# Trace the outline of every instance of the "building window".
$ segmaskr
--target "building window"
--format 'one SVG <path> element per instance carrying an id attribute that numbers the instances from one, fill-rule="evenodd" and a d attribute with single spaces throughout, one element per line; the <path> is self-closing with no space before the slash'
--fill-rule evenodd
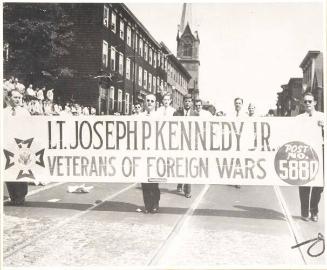
<path id="1" fill-rule="evenodd" d="M 183 47 L 183 52 L 184 56 L 192 56 L 192 45 L 190 44 L 184 44 Z"/>
<path id="2" fill-rule="evenodd" d="M 129 113 L 129 93 L 125 93 L 125 114 L 128 115 Z"/>
<path id="3" fill-rule="evenodd" d="M 134 45 L 134 49 L 136 53 L 138 49 L 138 41 L 139 39 L 137 34 L 135 33 Z"/>
<path id="4" fill-rule="evenodd" d="M 130 79 L 130 59 L 128 58 L 126 58 L 126 78 L 129 79 Z"/>
<path id="5" fill-rule="evenodd" d="M 132 43 L 131 42 L 131 30 L 130 26 L 127 26 L 127 42 L 128 46 L 132 47 L 131 46 Z"/>
<path id="6" fill-rule="evenodd" d="M 162 53 L 160 54 L 161 62 L 161 66 L 160 64 L 161 69 L 164 69 L 164 57 Z"/>
<path id="7" fill-rule="evenodd" d="M 122 40 L 124 40 L 124 23 L 122 19 L 120 21 L 120 30 L 119 35 Z"/>
<path id="8" fill-rule="evenodd" d="M 149 92 L 152 92 L 152 75 L 153 74 L 149 73 L 149 81 L 148 88 Z"/>
<path id="9" fill-rule="evenodd" d="M 139 66 L 138 81 L 139 86 L 142 86 L 143 80 L 143 71 L 141 66 Z"/>
<path id="10" fill-rule="evenodd" d="M 137 65 L 136 63 L 135 63 L 133 68 L 134 80 L 136 83 L 138 80 Z"/>
<path id="11" fill-rule="evenodd" d="M 157 56 L 156 52 L 154 52 L 153 57 L 153 63 L 155 69 L 157 66 Z"/>
<path id="12" fill-rule="evenodd" d="M 151 66 L 152 64 L 152 62 L 153 52 L 151 48 L 149 48 L 149 62 Z"/>
<path id="13" fill-rule="evenodd" d="M 123 68 L 124 63 L 123 59 L 124 61 L 123 53 L 120 52 L 119 55 L 119 74 L 123 75 Z"/>
<path id="14" fill-rule="evenodd" d="M 144 57 L 147 62 L 148 59 L 148 47 L 146 42 L 144 45 Z"/>
<path id="15" fill-rule="evenodd" d="M 105 5 L 104 4 L 104 8 L 103 21 L 103 25 L 107 27 L 109 27 L 109 8 Z"/>
<path id="16" fill-rule="evenodd" d="M 153 76 L 153 91 L 155 94 L 156 90 L 156 78 L 157 77 Z"/>
<path id="17" fill-rule="evenodd" d="M 116 69 L 116 60 L 115 62 L 116 51 L 114 47 L 111 47 L 111 52 L 110 63 L 110 67 L 112 71 L 115 71 Z"/>
<path id="18" fill-rule="evenodd" d="M 99 89 L 99 95 L 101 99 L 104 99 L 106 94 L 104 93 L 106 93 L 105 88 L 104 88 L 100 86 Z"/>
<path id="19" fill-rule="evenodd" d="M 122 90 L 120 89 L 118 89 L 118 100 L 117 98 L 118 104 L 118 109 L 117 107 L 118 111 L 118 112 L 122 112 Z"/>
<path id="20" fill-rule="evenodd" d="M 113 11 L 111 15 L 111 29 L 115 34 L 116 32 L 116 15 Z"/>
<path id="21" fill-rule="evenodd" d="M 102 58 L 102 62 L 104 67 L 108 67 L 108 43 L 105 41 L 103 41 L 103 49 Z"/>
<path id="22" fill-rule="evenodd" d="M 143 85 L 144 89 L 147 89 L 147 72 L 148 71 L 144 70 L 144 79 L 143 83 L 145 83 Z"/>
<path id="23" fill-rule="evenodd" d="M 160 67 L 161 61 L 160 53 L 158 51 L 158 59 L 157 63 L 158 67 Z"/>
<path id="24" fill-rule="evenodd" d="M 143 57 L 143 42 L 142 38 L 139 38 L 139 55 Z"/>
<path id="25" fill-rule="evenodd" d="M 164 88 L 162 87 L 164 87 L 163 80 L 161 78 L 160 87 L 160 91 L 162 92 Z"/>
<path id="26" fill-rule="evenodd" d="M 109 89 L 109 106 L 110 110 L 114 110 L 114 88 L 112 85 Z"/>

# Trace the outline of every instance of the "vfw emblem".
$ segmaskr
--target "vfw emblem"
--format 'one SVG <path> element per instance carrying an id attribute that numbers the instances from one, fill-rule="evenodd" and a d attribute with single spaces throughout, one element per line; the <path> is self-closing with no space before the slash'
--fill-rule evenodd
<path id="1" fill-rule="evenodd" d="M 15 143 L 16 149 L 12 152 L 5 149 L 3 150 L 6 159 L 5 170 L 7 170 L 10 168 L 17 170 L 17 175 L 16 180 L 26 177 L 28 178 L 35 179 L 33 172 L 33 168 L 36 165 L 43 167 L 45 167 L 43 158 L 45 149 L 42 149 L 38 151 L 35 151 L 31 148 L 34 138 L 26 139 L 28 140 L 23 140 L 15 138 Z"/>

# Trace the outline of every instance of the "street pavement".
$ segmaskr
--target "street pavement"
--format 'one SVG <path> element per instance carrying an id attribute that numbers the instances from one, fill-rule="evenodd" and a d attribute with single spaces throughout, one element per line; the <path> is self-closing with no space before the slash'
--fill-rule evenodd
<path id="1" fill-rule="evenodd" d="M 171 268 L 186 267 L 204 268 L 208 267 L 231 266 L 247 267 L 252 266 L 292 266 L 319 265 L 325 264 L 324 255 L 314 258 L 306 254 L 308 245 L 301 248 L 291 249 L 296 243 L 316 237 L 318 232 L 324 233 L 324 217 L 323 196 L 320 205 L 320 218 L 318 222 L 305 222 L 300 219 L 300 208 L 297 187 L 243 186 L 239 189 L 226 185 L 192 185 L 192 198 L 188 199 L 176 191 L 176 184 L 161 184 L 160 214 L 141 214 L 135 210 L 143 207 L 142 191 L 139 184 L 115 183 L 86 183 L 87 186 L 94 186 L 89 193 L 68 193 L 67 187 L 78 183 L 50 183 L 45 187 L 29 186 L 29 193 L 25 206 L 17 207 L 4 205 L 3 235 L 4 241 L 3 256 L 4 266 L 12 267 L 43 266 L 101 266 L 124 267 L 129 266 L 138 267 L 147 266 Z M 7 193 L 4 187 L 5 199 Z"/>

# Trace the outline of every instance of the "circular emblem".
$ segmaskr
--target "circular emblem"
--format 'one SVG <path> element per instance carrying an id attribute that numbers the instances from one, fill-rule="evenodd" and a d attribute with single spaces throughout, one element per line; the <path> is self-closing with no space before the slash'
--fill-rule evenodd
<path id="1" fill-rule="evenodd" d="M 297 141 L 293 141 L 286 144 L 281 147 L 276 154 L 274 164 L 276 172 L 280 179 L 287 183 L 291 185 L 302 185 L 306 184 L 314 179 L 318 171 L 319 167 L 319 162 L 318 157 L 316 153 L 312 147 L 302 142 Z"/>

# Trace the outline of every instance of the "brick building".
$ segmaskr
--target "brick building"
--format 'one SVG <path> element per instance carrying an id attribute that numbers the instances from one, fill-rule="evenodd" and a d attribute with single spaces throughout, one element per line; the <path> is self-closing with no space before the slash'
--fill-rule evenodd
<path id="1" fill-rule="evenodd" d="M 282 116 L 295 116 L 302 112 L 303 108 L 301 104 L 302 92 L 302 78 L 290 78 L 289 82 L 287 84 L 281 85 L 282 90 L 283 91 L 278 93 L 277 111 L 277 115 Z"/>
<path id="2" fill-rule="evenodd" d="M 308 51 L 308 52 L 302 61 L 300 67 L 303 72 L 303 78 L 291 78 L 287 84 L 280 86 L 283 90 L 278 93 L 277 108 L 277 115 L 282 116 L 295 116 L 303 112 L 304 110 L 303 104 L 301 103 L 304 92 L 308 91 L 312 93 L 317 101 L 316 110 L 320 111 L 324 111 L 323 76 L 323 54 L 319 51 Z"/>
<path id="3" fill-rule="evenodd" d="M 143 100 L 146 94 L 152 93 L 160 97 L 168 88 L 167 82 L 168 60 L 174 59 L 177 69 L 189 80 L 189 75 L 175 57 L 167 52 L 168 48 L 162 48 L 162 44 L 158 43 L 144 26 L 128 8 L 125 4 L 113 3 L 109 4 L 103 3 L 88 4 L 80 3 L 75 5 L 71 15 L 74 20 L 75 46 L 74 50 L 66 60 L 68 64 L 78 71 L 79 77 L 58 80 L 54 86 L 56 90 L 56 95 L 60 97 L 63 102 L 71 99 L 83 105 L 94 106 L 100 114 L 111 114 L 115 113 L 126 114 L 131 114 L 132 104 L 139 100 Z M 174 90 L 173 94 L 177 94 L 180 100 L 179 92 Z"/>
<path id="4" fill-rule="evenodd" d="M 162 50 L 167 56 L 168 61 L 167 66 L 167 91 L 172 94 L 173 101 L 172 102 L 172 106 L 176 109 L 183 106 L 183 98 L 188 92 L 188 83 L 192 77 L 181 63 L 171 52 L 165 44 L 161 41 L 161 46 Z"/>
<path id="5" fill-rule="evenodd" d="M 308 52 L 302 61 L 300 67 L 303 72 L 303 91 L 310 91 L 316 97 L 317 103 L 316 109 L 319 111 L 324 111 L 323 78 L 323 54 L 319 51 L 308 51 Z"/>

